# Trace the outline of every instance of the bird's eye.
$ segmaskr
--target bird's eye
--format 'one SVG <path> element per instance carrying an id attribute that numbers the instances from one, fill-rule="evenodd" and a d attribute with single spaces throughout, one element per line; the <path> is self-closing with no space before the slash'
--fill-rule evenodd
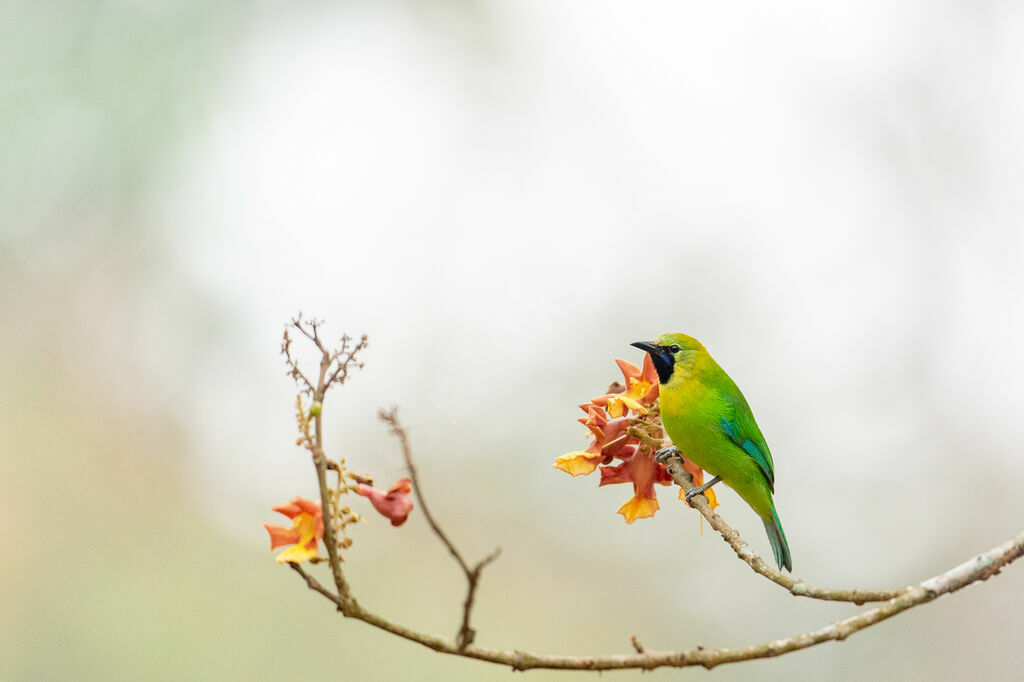
<path id="1" fill-rule="evenodd" d="M 668 348 L 668 350 L 673 354 L 677 353 L 680 349 L 681 348 L 677 345 L 673 345 Z"/>

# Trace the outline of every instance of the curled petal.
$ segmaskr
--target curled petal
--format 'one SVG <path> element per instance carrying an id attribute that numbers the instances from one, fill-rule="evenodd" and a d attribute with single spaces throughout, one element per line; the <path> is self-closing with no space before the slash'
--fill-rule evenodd
<path id="1" fill-rule="evenodd" d="M 608 414 L 615 418 L 622 417 L 627 414 L 629 410 L 633 410 L 640 414 L 647 414 L 648 410 L 635 399 L 625 393 L 613 396 L 609 396 L 607 407 Z"/>
<path id="2" fill-rule="evenodd" d="M 555 460 L 554 467 L 566 472 L 573 476 L 590 474 L 596 469 L 599 463 L 603 460 L 603 456 L 599 454 L 595 456 L 594 454 L 588 451 L 573 451 L 559 457 Z"/>
<path id="3" fill-rule="evenodd" d="M 595 437 L 602 438 L 605 436 L 604 431 L 609 421 L 606 413 L 603 408 L 593 405 L 588 405 L 587 416 L 578 420 L 588 428 Z"/>

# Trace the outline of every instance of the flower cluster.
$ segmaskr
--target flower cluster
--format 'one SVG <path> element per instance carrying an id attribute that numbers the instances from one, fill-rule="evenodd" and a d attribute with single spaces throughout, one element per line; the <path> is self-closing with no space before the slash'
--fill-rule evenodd
<path id="1" fill-rule="evenodd" d="M 629 522 L 653 516 L 659 507 L 654 484 L 668 485 L 673 481 L 663 465 L 654 460 L 656 444 L 663 441 L 658 402 L 659 383 L 656 371 L 649 355 L 645 355 L 642 369 L 624 360 L 615 360 L 624 377 L 625 384 L 612 384 L 607 393 L 579 406 L 586 415 L 578 420 L 587 427 L 593 440 L 586 450 L 570 452 L 557 458 L 553 466 L 574 476 L 589 474 L 600 467 L 600 484 L 633 483 L 634 496 L 617 510 Z M 703 483 L 703 471 L 686 459 L 683 466 L 693 477 L 695 485 Z M 712 508 L 718 505 L 711 489 L 706 494 Z"/>

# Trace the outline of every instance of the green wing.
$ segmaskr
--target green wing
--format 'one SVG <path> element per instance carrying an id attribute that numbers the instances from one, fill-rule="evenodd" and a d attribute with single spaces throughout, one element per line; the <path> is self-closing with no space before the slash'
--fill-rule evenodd
<path id="1" fill-rule="evenodd" d="M 735 395 L 725 395 L 721 396 L 726 405 L 728 414 L 720 418 L 720 426 L 724 434 L 735 444 L 755 460 L 762 472 L 771 490 L 774 494 L 774 472 L 773 463 L 769 449 L 754 419 L 748 404 L 737 388 Z"/>

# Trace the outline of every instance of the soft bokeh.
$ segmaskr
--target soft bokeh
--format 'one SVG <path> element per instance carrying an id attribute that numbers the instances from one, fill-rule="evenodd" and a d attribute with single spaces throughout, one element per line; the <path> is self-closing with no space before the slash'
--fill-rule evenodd
<path id="1" fill-rule="evenodd" d="M 1016 534 L 1024 517 L 1022 298 L 1024 291 L 1024 8 L 1014 3 L 293 2 L 8 2 L 0 5 L 0 421 L 0 679 L 519 679 L 506 669 L 440 655 L 342 618 L 269 553 L 262 521 L 277 521 L 269 507 L 317 490 L 308 457 L 294 445 L 294 388 L 277 353 L 284 322 L 299 310 L 327 319 L 329 334 L 370 334 L 365 369 L 325 401 L 325 440 L 332 453 L 387 484 L 405 474 L 397 446 L 374 416 L 379 407 L 399 405 L 434 512 L 470 559 L 504 548 L 478 593 L 478 644 L 555 653 L 628 652 L 631 633 L 651 649 L 740 646 L 793 635 L 856 612 L 856 607 L 798 600 L 755 576 L 665 490 L 657 517 L 627 526 L 615 512 L 629 491 L 554 471 L 553 458 L 586 445 L 575 405 L 601 393 L 617 373 L 612 358 L 641 359 L 629 342 L 679 330 L 698 336 L 745 391 L 776 458 L 778 508 L 794 554 L 795 575 L 825 587 L 893 587 L 926 578 Z M 1024 565 L 833 645 L 714 671 L 716 679 L 1016 679 L 1022 659 Z M 363 605 L 418 629 L 454 636 L 464 587 L 457 568 L 416 511 L 400 529 L 377 516 L 355 530 L 346 570 Z M 769 551 L 759 521 L 731 491 L 720 489 L 721 512 L 762 553 Z M 592 674 L 533 671 L 530 680 L 596 679 Z"/>

